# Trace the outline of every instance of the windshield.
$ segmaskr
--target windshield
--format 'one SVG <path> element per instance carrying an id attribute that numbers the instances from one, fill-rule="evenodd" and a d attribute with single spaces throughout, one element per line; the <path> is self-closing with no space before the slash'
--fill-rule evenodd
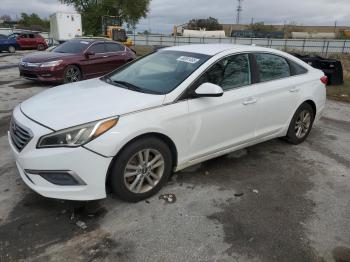
<path id="1" fill-rule="evenodd" d="M 194 53 L 175 51 L 159 51 L 142 58 L 109 74 L 101 79 L 108 83 L 140 92 L 158 94 L 166 94 L 172 91 L 188 77 L 206 61 L 210 58 L 210 56 Z"/>
<path id="2" fill-rule="evenodd" d="M 77 40 L 72 40 L 70 41 L 64 42 L 64 43 L 56 47 L 52 52 L 63 53 L 68 53 L 75 54 L 82 53 L 90 44 L 90 42 L 89 41 Z"/>

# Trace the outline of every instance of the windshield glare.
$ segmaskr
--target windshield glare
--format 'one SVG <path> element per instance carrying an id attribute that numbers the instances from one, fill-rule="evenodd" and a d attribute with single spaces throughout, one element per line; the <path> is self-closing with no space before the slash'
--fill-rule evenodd
<path id="1" fill-rule="evenodd" d="M 209 56 L 200 54 L 176 51 L 158 51 L 134 62 L 106 76 L 108 83 L 119 85 L 118 83 L 125 83 L 138 89 L 136 91 L 148 93 L 161 94 L 166 94 L 172 91 L 188 77 L 206 61 L 211 57 Z"/>
<path id="2" fill-rule="evenodd" d="M 90 44 L 90 42 L 81 40 L 74 40 L 72 41 L 67 41 L 53 49 L 52 52 L 63 53 L 68 53 L 75 54 L 82 53 Z"/>

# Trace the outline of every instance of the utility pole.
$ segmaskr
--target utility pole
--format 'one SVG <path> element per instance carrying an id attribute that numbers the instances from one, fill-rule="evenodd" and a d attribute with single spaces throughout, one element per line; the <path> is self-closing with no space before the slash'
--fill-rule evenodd
<path id="1" fill-rule="evenodd" d="M 238 1 L 238 5 L 236 11 L 237 12 L 236 19 L 236 24 L 240 24 L 240 20 L 241 12 L 243 11 L 242 4 L 243 0 L 236 0 Z"/>

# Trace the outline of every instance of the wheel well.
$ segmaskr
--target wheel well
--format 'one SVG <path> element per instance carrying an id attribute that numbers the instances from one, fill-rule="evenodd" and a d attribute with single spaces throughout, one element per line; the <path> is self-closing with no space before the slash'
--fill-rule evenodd
<path id="1" fill-rule="evenodd" d="M 115 160 L 124 149 L 125 148 L 130 144 L 139 139 L 147 137 L 155 137 L 161 140 L 168 145 L 169 148 L 171 152 L 172 157 L 173 167 L 177 166 L 178 157 L 178 153 L 175 145 L 173 141 L 167 136 L 163 134 L 159 133 L 148 133 L 136 137 L 128 142 L 127 144 L 123 146 L 116 156 L 113 157 L 113 159 L 110 164 L 107 172 L 106 183 L 106 191 L 110 191 L 109 185 L 110 181 L 110 177 L 112 166 Z"/>
<path id="2" fill-rule="evenodd" d="M 306 103 L 308 104 L 312 107 L 313 111 L 315 117 L 317 112 L 316 105 L 312 100 L 308 100 L 303 103 Z"/>

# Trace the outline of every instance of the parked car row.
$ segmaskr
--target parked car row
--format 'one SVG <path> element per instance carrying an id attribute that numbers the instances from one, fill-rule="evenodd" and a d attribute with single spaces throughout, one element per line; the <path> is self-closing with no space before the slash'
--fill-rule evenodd
<path id="1" fill-rule="evenodd" d="M 135 53 L 123 45 L 114 41 L 97 38 L 82 38 L 68 41 L 56 47 L 48 52 L 36 52 L 23 57 L 19 64 L 20 75 L 28 79 L 43 82 L 68 83 L 96 77 L 104 75 L 129 62 L 136 58 Z"/>
<path id="2" fill-rule="evenodd" d="M 35 49 L 41 51 L 45 50 L 49 47 L 48 46 L 45 40 L 40 34 L 32 32 L 22 32 L 20 33 L 16 32 L 7 36 L 5 35 L 0 35 L 0 51 L 6 51 L 10 53 L 14 53 L 16 50 L 23 49 Z"/>

